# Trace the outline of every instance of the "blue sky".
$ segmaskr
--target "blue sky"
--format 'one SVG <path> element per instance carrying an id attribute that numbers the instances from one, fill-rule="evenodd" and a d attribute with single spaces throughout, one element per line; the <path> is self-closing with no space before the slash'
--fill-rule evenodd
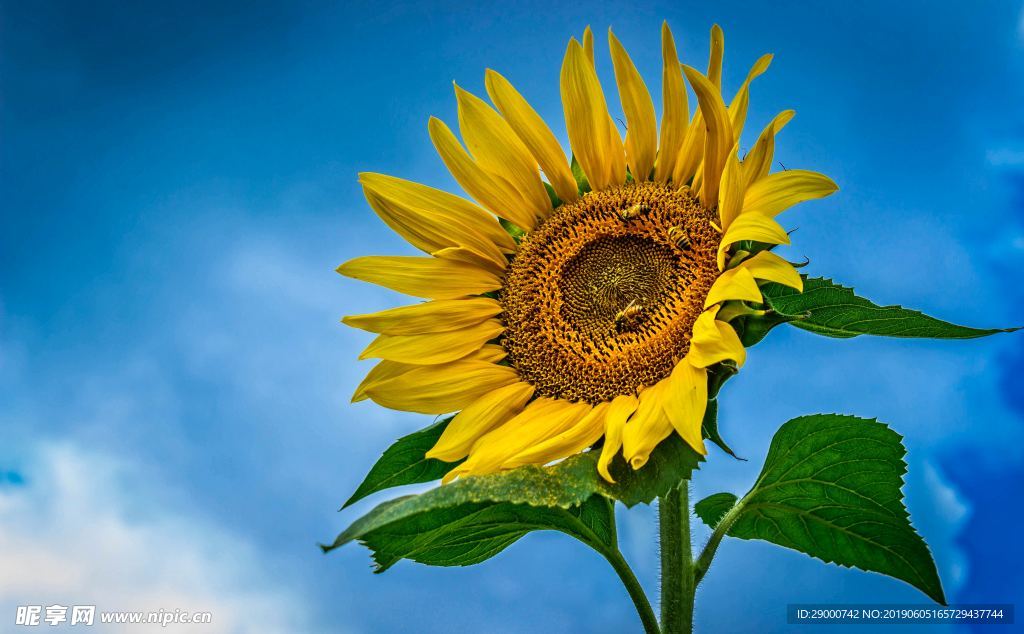
<path id="1" fill-rule="evenodd" d="M 425 135 L 430 114 L 455 122 L 452 80 L 481 93 L 485 67 L 501 70 L 560 131 L 557 77 L 566 41 L 590 23 L 598 34 L 599 70 L 611 88 L 605 29 L 612 25 L 657 96 L 660 92 L 659 23 L 669 20 L 685 62 L 704 65 L 710 25 L 717 21 L 726 30 L 726 89 L 734 91 L 761 52 L 776 53 L 771 70 L 754 84 L 746 142 L 777 111 L 792 107 L 798 115 L 781 135 L 776 156 L 788 167 L 807 167 L 832 175 L 842 189 L 835 197 L 786 213 L 785 225 L 798 228 L 790 254 L 881 303 L 902 303 L 963 324 L 1024 325 L 1024 81 L 1024 15 L 1020 2 L 989 2 L 983 12 L 964 3 L 694 3 L 480 4 L 263 2 L 263 3 L 0 2 L 0 570 L 0 623 L 20 603 L 97 603 L 101 609 L 177 608 L 214 611 L 218 632 L 353 632 L 444 631 L 486 622 L 492 632 L 630 631 L 638 626 L 628 599 L 603 561 L 566 537 L 534 534 L 483 566 L 440 570 L 403 562 L 383 576 L 371 576 L 367 553 L 356 546 L 322 557 L 315 546 L 380 499 L 335 513 L 388 442 L 430 421 L 347 400 L 366 367 L 354 359 L 369 337 L 339 325 L 340 315 L 396 305 L 396 295 L 336 276 L 336 265 L 359 254 L 412 252 L 368 208 L 356 184 L 357 171 L 380 171 L 456 190 Z M 696 495 L 746 490 L 779 423 L 800 414 L 832 411 L 879 417 L 904 435 L 909 451 L 908 502 L 914 522 L 934 549 L 948 595 L 953 601 L 1012 602 L 1024 595 L 1024 552 L 1012 532 L 1024 514 L 1007 500 L 1024 482 L 1024 337 L 1010 335 L 977 342 L 835 341 L 781 328 L 753 352 L 744 372 L 726 388 L 721 427 L 746 463 L 715 452 L 695 480 Z M 727 541 L 699 594 L 697 622 L 708 631 L 782 631 L 787 602 L 922 602 L 925 598 L 900 582 L 819 562 L 763 543 Z M 623 546 L 646 585 L 656 593 L 656 531 L 650 509 L 621 515 Z"/>

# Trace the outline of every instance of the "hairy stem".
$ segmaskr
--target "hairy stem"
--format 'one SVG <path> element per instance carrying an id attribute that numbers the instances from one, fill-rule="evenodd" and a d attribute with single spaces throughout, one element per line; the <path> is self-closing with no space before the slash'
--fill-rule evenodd
<path id="1" fill-rule="evenodd" d="M 720 543 L 739 515 L 743 507 L 744 498 L 736 503 L 719 521 L 713 530 L 712 534 L 702 550 L 695 563 L 694 570 L 694 585 L 699 584 L 706 574 Z"/>
<path id="2" fill-rule="evenodd" d="M 682 482 L 679 487 L 659 498 L 659 513 L 661 556 L 661 626 L 664 634 L 691 634 L 693 625 L 694 592 L 696 586 L 691 546 L 688 482 Z"/>

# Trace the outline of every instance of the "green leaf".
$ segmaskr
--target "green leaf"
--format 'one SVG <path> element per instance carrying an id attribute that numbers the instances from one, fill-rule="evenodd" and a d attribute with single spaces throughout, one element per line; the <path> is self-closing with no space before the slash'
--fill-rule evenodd
<path id="1" fill-rule="evenodd" d="M 694 509 L 694 513 L 708 526 L 714 528 L 730 509 L 735 505 L 737 498 L 734 494 L 728 493 L 718 493 L 707 497 L 695 504 Z"/>
<path id="2" fill-rule="evenodd" d="M 383 503 L 355 522 L 338 536 L 330 546 L 322 546 L 324 553 L 357 539 L 371 549 L 379 573 L 404 558 L 431 565 L 446 566 L 471 565 L 490 558 L 529 532 L 536 530 L 557 530 L 574 537 L 603 553 L 608 553 L 615 548 L 613 503 L 603 496 L 586 494 L 570 486 L 565 493 L 551 490 L 549 486 L 555 479 L 548 469 L 530 467 L 493 475 L 466 478 L 419 495 L 407 496 Z M 537 491 L 530 485 L 540 485 Z"/>
<path id="3" fill-rule="evenodd" d="M 854 294 L 852 289 L 836 284 L 829 279 L 805 277 L 803 293 L 775 283 L 766 284 L 762 289 L 767 305 L 781 315 L 797 317 L 791 325 L 825 336 L 848 339 L 862 334 L 910 338 L 965 339 L 981 337 L 1003 332 L 1011 332 L 1019 329 L 979 329 L 961 326 L 936 319 L 916 311 L 897 306 L 880 306 Z"/>
<path id="4" fill-rule="evenodd" d="M 469 503 L 424 510 L 411 503 L 414 499 L 402 498 L 383 505 L 346 531 L 332 546 L 324 548 L 325 552 L 354 539 L 371 549 L 377 572 L 382 572 L 401 559 L 408 559 L 429 565 L 444 566 L 464 566 L 479 563 L 497 554 L 529 532 L 539 530 L 557 530 L 576 538 L 601 552 L 609 552 L 616 546 L 606 540 L 610 534 L 596 532 L 580 518 L 583 514 L 592 520 L 596 515 L 605 514 L 600 526 L 609 526 L 611 508 L 604 498 L 596 496 L 581 507 L 570 509 L 539 507 L 506 503 Z"/>
<path id="5" fill-rule="evenodd" d="M 385 451 L 350 498 L 343 504 L 342 509 L 376 492 L 389 488 L 403 485 L 428 482 L 440 479 L 458 463 L 449 463 L 425 457 L 425 453 L 434 446 L 451 419 L 448 417 L 427 428 L 401 438 Z"/>
<path id="6" fill-rule="evenodd" d="M 906 467 L 901 436 L 879 421 L 833 414 L 821 414 L 796 418 L 784 424 L 773 438 L 765 464 L 755 486 L 730 510 L 726 504 L 728 494 L 718 494 L 701 502 L 695 512 L 710 526 L 722 522 L 718 529 L 733 537 L 764 540 L 808 554 L 823 561 L 885 574 L 913 585 L 938 603 L 945 604 L 944 594 L 928 547 L 911 525 L 901 491 Z"/>

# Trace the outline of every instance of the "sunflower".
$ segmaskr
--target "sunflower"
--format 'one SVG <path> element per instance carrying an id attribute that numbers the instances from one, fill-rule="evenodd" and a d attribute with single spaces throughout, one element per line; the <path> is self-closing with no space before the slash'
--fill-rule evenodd
<path id="1" fill-rule="evenodd" d="M 794 266 L 770 250 L 791 240 L 774 218 L 793 204 L 831 194 L 837 187 L 827 176 L 800 169 L 771 173 L 775 136 L 795 114 L 787 109 L 768 123 L 744 158 L 739 155 L 752 80 L 766 71 L 773 56 L 759 58 L 727 106 L 721 91 L 724 36 L 718 25 L 712 28 L 709 65 L 706 74 L 680 63 L 670 29 L 662 25 L 662 116 L 659 128 L 650 92 L 624 48 L 609 30 L 610 53 L 627 131 L 624 140 L 611 115 L 595 67 L 592 32 L 569 42 L 561 68 L 560 89 L 573 160 L 568 159 L 552 130 L 504 76 L 487 69 L 485 89 L 493 105 L 455 85 L 461 142 L 444 122 L 431 117 L 428 132 L 446 167 L 475 202 L 427 186 L 380 174 L 359 175 L 368 203 L 391 228 L 429 256 L 367 256 L 342 264 L 339 273 L 430 301 L 343 319 L 346 324 L 378 334 L 359 358 L 381 359 L 355 391 L 354 402 L 368 398 L 391 409 L 437 415 L 457 412 L 427 456 L 454 464 L 445 479 L 556 461 L 600 444 L 599 472 L 610 481 L 609 464 L 620 451 L 633 469 L 641 469 L 658 443 L 675 432 L 698 453 L 706 454 L 701 425 L 708 396 L 708 368 L 722 362 L 742 366 L 747 352 L 730 320 L 760 313 L 762 283 L 774 282 L 801 290 L 802 281 Z M 698 101 L 691 116 L 686 83 Z"/>

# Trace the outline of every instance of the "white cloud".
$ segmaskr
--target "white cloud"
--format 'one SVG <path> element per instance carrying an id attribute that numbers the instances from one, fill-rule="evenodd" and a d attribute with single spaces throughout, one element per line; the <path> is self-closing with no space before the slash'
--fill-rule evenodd
<path id="1" fill-rule="evenodd" d="M 73 445 L 46 445 L 35 448 L 24 475 L 25 485 L 0 487 L 0 590 L 0 623 L 14 624 L 16 605 L 95 605 L 98 612 L 106 610 L 157 611 L 210 611 L 213 619 L 210 625 L 172 625 L 159 631 L 235 633 L 309 632 L 305 616 L 309 611 L 298 596 L 261 568 L 257 552 L 241 538 L 195 516 L 158 483 L 146 482 L 144 471 L 128 460 L 83 450 Z"/>

